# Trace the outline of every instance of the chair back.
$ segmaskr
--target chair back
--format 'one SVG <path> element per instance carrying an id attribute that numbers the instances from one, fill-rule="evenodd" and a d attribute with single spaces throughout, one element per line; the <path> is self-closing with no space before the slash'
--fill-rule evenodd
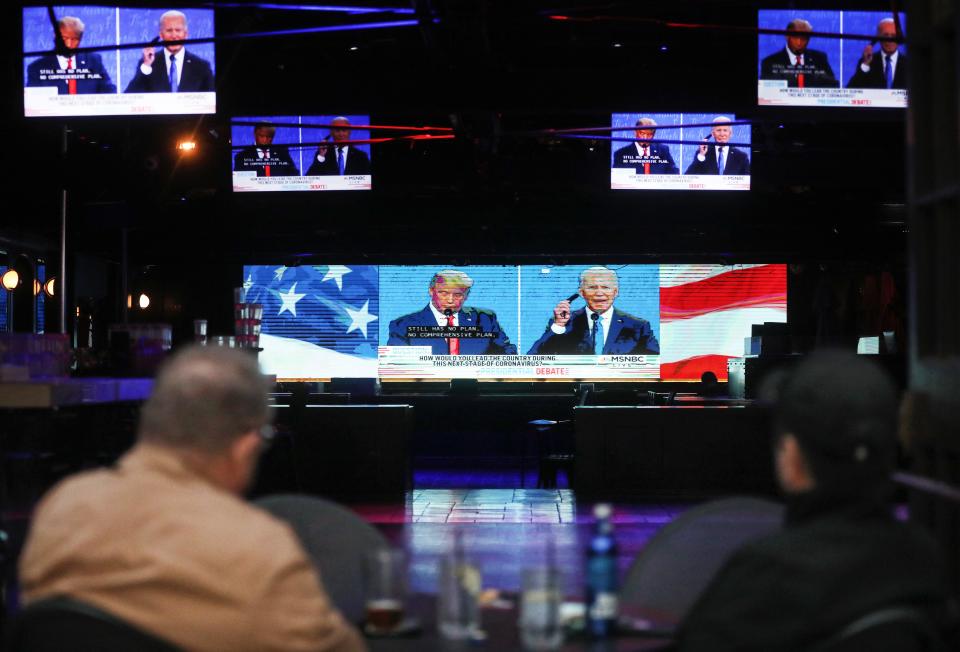
<path id="1" fill-rule="evenodd" d="M 179 648 L 139 629 L 117 617 L 92 605 L 62 595 L 40 601 L 27 606 L 13 619 L 7 649 L 11 652 L 129 652 L 177 652 Z"/>
<path id="2" fill-rule="evenodd" d="M 345 617 L 352 622 L 360 622 L 364 614 L 363 578 L 364 557 L 366 553 L 390 546 L 383 535 L 353 512 L 333 502 L 316 497 L 287 494 L 260 498 L 253 503 L 290 525 L 305 550 L 318 569 L 323 586 L 333 602 Z"/>
<path id="3" fill-rule="evenodd" d="M 629 569 L 621 591 L 621 599 L 624 603 L 638 606 L 682 619 L 730 555 L 746 541 L 773 532 L 781 527 L 783 516 L 783 506 L 770 500 L 746 497 L 737 497 L 712 501 L 687 510 L 657 532 L 640 552 Z"/>
<path id="4" fill-rule="evenodd" d="M 811 652 L 858 652 L 864 650 L 875 652 L 946 652 L 946 645 L 929 615 L 921 609 L 910 606 L 891 606 L 867 614 L 855 620 L 834 636 L 814 648 Z"/>

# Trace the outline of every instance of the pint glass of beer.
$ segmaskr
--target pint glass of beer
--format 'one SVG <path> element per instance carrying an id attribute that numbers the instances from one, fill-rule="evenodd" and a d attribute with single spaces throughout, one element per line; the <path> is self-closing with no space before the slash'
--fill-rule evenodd
<path id="1" fill-rule="evenodd" d="M 388 548 L 382 548 L 367 554 L 365 558 L 364 578 L 365 612 L 367 626 L 375 631 L 390 632 L 399 626 L 403 620 L 405 599 L 407 590 L 407 575 L 406 556 L 404 551 Z"/>

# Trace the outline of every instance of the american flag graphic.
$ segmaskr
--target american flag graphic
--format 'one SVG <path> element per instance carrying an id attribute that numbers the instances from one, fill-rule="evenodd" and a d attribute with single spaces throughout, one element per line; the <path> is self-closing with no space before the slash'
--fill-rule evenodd
<path id="1" fill-rule="evenodd" d="M 721 382 L 727 380 L 727 360 L 733 357 L 743 357 L 745 338 L 750 337 L 752 324 L 787 321 L 787 272 L 785 264 L 760 264 L 756 265 L 663 265 L 660 271 L 660 306 L 661 380 L 698 380 L 704 371 L 713 371 Z"/>
<path id="2" fill-rule="evenodd" d="M 247 302 L 263 304 L 260 363 L 263 372 L 283 378 L 363 377 L 375 375 L 378 343 L 379 295 L 379 267 L 369 265 L 331 265 L 314 266 L 250 265 L 243 268 L 243 283 Z"/>
<path id="3" fill-rule="evenodd" d="M 264 371 L 285 378 L 370 377 L 378 375 L 377 353 L 380 315 L 380 269 L 373 265 L 330 265 L 287 267 L 276 265 L 254 265 L 243 267 L 247 301 L 264 304 L 260 362 Z M 660 344 L 660 378 L 664 380 L 698 380 L 704 371 L 713 371 L 721 381 L 727 380 L 727 359 L 743 356 L 745 338 L 750 337 L 753 324 L 787 321 L 787 272 L 785 264 L 720 265 L 683 264 L 659 266 Z M 623 377 L 634 375 L 625 369 Z"/>

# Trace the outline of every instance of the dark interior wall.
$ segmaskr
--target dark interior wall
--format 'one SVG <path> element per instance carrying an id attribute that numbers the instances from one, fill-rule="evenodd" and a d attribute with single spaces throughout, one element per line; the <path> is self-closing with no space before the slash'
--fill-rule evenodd
<path id="1" fill-rule="evenodd" d="M 210 116 L 127 117 L 25 120 L 16 101 L 2 107 L 14 147 L 43 161 L 41 174 L 26 174 L 11 156 L 0 161 L 5 178 L 12 178 L 8 203 L 30 208 L 10 211 L 0 230 L 25 230 L 57 243 L 59 234 L 59 186 L 69 188 L 70 252 L 78 254 L 76 273 L 94 283 L 82 260 L 99 260 L 95 286 L 77 287 L 77 298 L 100 295 L 107 276 L 109 320 L 120 319 L 119 271 L 121 231 L 128 228 L 131 285 L 146 267 L 164 295 L 148 310 L 131 318 L 169 321 L 189 337 L 191 319 L 208 316 L 212 333 L 232 331 L 229 290 L 238 282 L 242 263 L 471 263 L 620 260 L 628 262 L 789 262 L 807 269 L 830 266 L 831 286 L 847 283 L 855 306 L 858 281 L 847 277 L 887 266 L 902 278 L 904 236 L 903 111 L 762 111 L 755 106 L 756 35 L 721 27 L 754 25 L 757 4 L 739 1 L 618 4 L 613 20 L 549 20 L 552 5 L 438 0 L 415 5 L 434 13 L 438 22 L 412 28 L 292 36 L 217 44 L 218 114 Z M 374 148 L 374 191 L 367 193 L 234 194 L 230 190 L 230 116 L 330 111 L 330 93 L 316 81 L 318 69 L 336 80 L 337 111 L 368 113 L 378 123 L 453 126 L 455 141 L 384 144 Z M 754 180 L 750 193 L 610 192 L 608 142 L 600 140 L 563 140 L 543 130 L 609 125 L 611 111 L 727 111 L 753 118 Z M 288 29 L 353 19 L 314 12 L 285 12 L 244 6 L 218 9 L 217 24 L 221 34 Z M 790 318 L 806 336 L 817 333 L 816 273 L 791 274 Z M 0 80 L 10 88 L 20 87 L 19 34 L 4 42 Z M 188 134 L 200 145 L 191 157 L 179 157 L 173 143 Z M 704 51 L 722 52 L 729 69 L 703 65 Z M 844 332 L 858 333 L 856 309 L 839 318 Z M 10 24 L 20 26 L 18 2 L 2 7 Z M 664 20 L 721 28 L 667 29 Z M 59 158 L 63 125 L 69 127 L 67 158 Z M 875 3 L 850 1 L 846 7 L 876 9 Z M 581 15 L 612 13 L 583 5 Z M 790 2 L 800 12 L 816 3 Z"/>

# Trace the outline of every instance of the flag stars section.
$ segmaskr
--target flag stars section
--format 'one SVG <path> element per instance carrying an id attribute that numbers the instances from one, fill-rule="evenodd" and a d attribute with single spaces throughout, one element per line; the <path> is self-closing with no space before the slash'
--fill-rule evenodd
<path id="1" fill-rule="evenodd" d="M 355 330 L 360 330 L 365 338 L 367 338 L 367 325 L 371 322 L 377 320 L 377 316 L 370 314 L 368 310 L 369 301 L 368 299 L 359 310 L 355 310 L 346 305 L 342 306 L 352 320 L 346 332 L 349 333 Z"/>
<path id="2" fill-rule="evenodd" d="M 352 272 L 352 270 L 348 267 L 340 265 L 329 265 L 326 273 L 321 282 L 324 282 L 332 279 L 336 282 L 338 289 L 342 291 L 343 287 L 343 276 Z"/>
<path id="3" fill-rule="evenodd" d="M 297 282 L 294 282 L 290 289 L 286 293 L 273 291 L 281 299 L 282 304 L 279 310 L 278 315 L 288 311 L 296 318 L 296 303 L 306 295 L 305 293 L 296 293 Z"/>

